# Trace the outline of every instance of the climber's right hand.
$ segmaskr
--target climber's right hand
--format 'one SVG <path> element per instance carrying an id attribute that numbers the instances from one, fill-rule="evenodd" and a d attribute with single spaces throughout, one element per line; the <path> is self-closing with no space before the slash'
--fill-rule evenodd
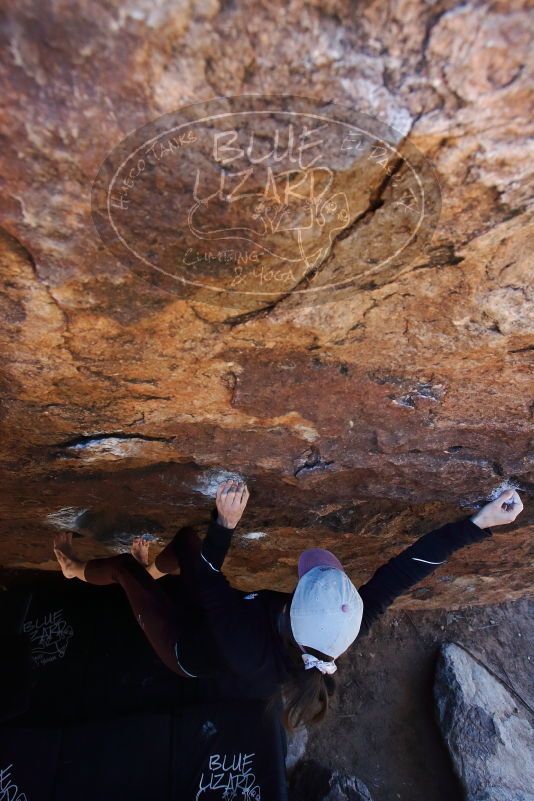
<path id="1" fill-rule="evenodd" d="M 216 496 L 216 503 L 218 514 L 217 522 L 222 526 L 226 528 L 232 529 L 236 527 L 243 513 L 249 497 L 249 491 L 245 483 L 233 480 L 228 480 L 223 482 L 218 486 Z"/>

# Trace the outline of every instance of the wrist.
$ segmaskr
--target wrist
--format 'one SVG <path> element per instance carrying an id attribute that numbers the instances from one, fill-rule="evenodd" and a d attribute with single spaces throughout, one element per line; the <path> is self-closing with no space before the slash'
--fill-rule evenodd
<path id="1" fill-rule="evenodd" d="M 238 521 L 234 521 L 224 517 L 218 514 L 216 521 L 219 526 L 229 529 L 234 529 L 236 526 Z"/>
<path id="2" fill-rule="evenodd" d="M 471 521 L 481 529 L 487 528 L 489 524 L 484 518 L 481 512 L 477 512 L 469 518 Z"/>

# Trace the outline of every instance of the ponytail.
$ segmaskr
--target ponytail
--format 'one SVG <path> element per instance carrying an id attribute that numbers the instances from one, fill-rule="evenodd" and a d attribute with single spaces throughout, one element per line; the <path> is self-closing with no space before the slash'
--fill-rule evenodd
<path id="1" fill-rule="evenodd" d="M 310 725 L 322 721 L 326 716 L 329 706 L 329 701 L 335 690 L 336 684 L 332 676 L 323 674 L 318 670 L 314 668 L 309 670 L 302 669 L 294 673 L 282 689 L 284 710 L 283 711 L 283 722 L 286 729 L 291 732 L 303 725 Z"/>
<path id="2" fill-rule="evenodd" d="M 336 681 L 333 675 L 321 673 L 317 668 L 305 669 L 301 654 L 287 638 L 285 642 L 292 665 L 292 669 L 288 680 L 281 688 L 283 705 L 282 720 L 285 728 L 291 733 L 301 726 L 314 724 L 323 720 L 328 712 L 330 698 L 334 695 L 336 688 Z M 311 651 L 320 658 L 327 658 L 317 652 Z"/>

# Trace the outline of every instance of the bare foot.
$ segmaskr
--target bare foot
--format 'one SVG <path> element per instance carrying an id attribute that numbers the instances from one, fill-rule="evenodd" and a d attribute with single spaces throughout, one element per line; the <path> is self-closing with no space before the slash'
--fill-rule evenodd
<path id="1" fill-rule="evenodd" d="M 72 533 L 68 532 L 62 532 L 54 536 L 54 552 L 63 574 L 66 578 L 71 579 L 76 577 L 85 581 L 84 572 L 86 563 L 76 557 L 73 552 L 72 545 Z"/>
<path id="2" fill-rule="evenodd" d="M 133 540 L 131 547 L 131 554 L 143 567 L 148 568 L 149 564 L 149 540 L 142 537 L 138 537 Z"/>
<path id="3" fill-rule="evenodd" d="M 156 567 L 154 562 L 150 562 L 149 557 L 149 540 L 142 537 L 138 537 L 133 540 L 131 547 L 131 554 L 147 571 L 154 579 L 158 579 L 162 577 L 166 574 L 159 571 Z"/>

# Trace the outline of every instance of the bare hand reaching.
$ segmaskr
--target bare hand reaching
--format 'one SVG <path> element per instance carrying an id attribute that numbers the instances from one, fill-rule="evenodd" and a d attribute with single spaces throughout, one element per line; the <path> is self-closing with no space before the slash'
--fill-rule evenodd
<path id="1" fill-rule="evenodd" d="M 502 492 L 496 499 L 482 507 L 477 513 L 470 517 L 470 520 L 482 529 L 500 525 L 508 524 L 514 521 L 523 509 L 523 504 L 517 491 L 513 489 L 509 489 Z"/>
<path id="2" fill-rule="evenodd" d="M 245 483 L 234 480 L 229 480 L 221 483 L 218 487 L 216 497 L 216 504 L 218 512 L 218 517 L 217 521 L 221 526 L 231 529 L 235 528 L 243 513 L 249 497 L 249 492 Z"/>

